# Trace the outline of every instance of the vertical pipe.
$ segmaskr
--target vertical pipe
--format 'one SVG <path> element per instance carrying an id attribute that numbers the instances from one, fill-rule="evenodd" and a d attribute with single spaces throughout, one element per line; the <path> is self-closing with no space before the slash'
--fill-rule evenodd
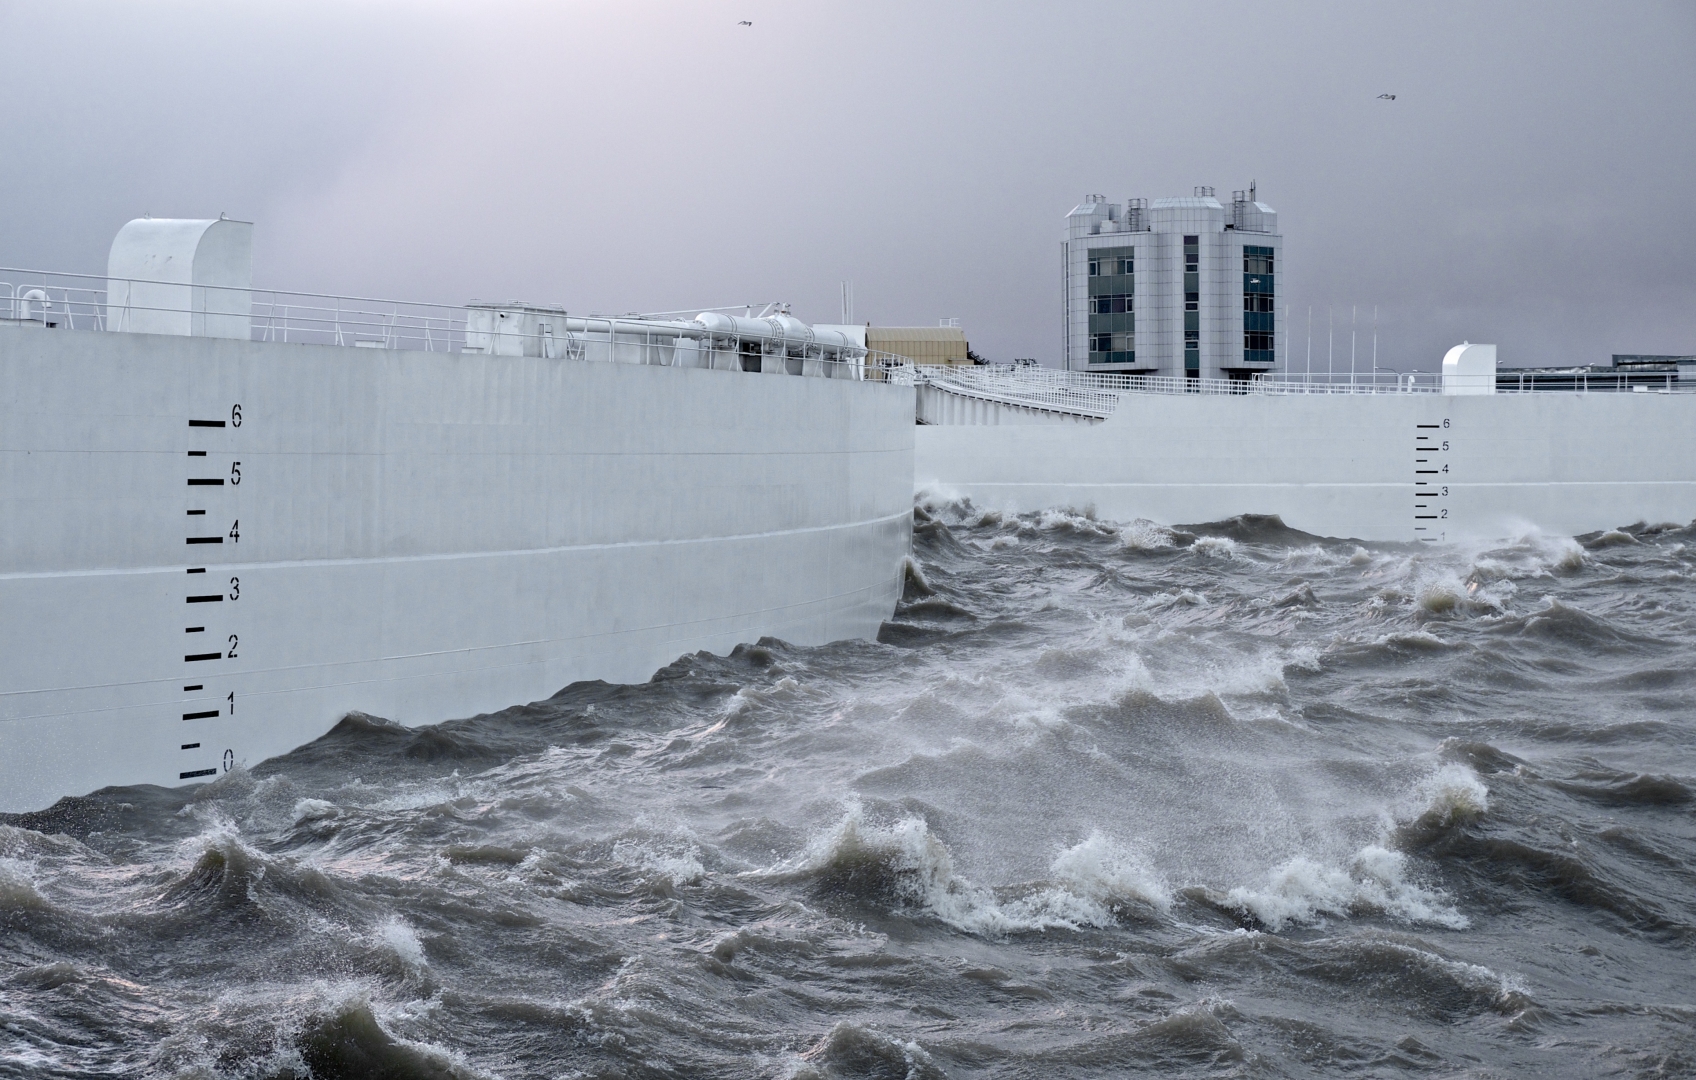
<path id="1" fill-rule="evenodd" d="M 1307 349 L 1306 370 L 1307 382 L 1311 384 L 1312 364 L 1312 306 L 1310 305 L 1308 310 L 1307 329 Z"/>
<path id="2" fill-rule="evenodd" d="M 1351 392 L 1356 380 L 1356 318 L 1358 309 L 1357 305 L 1351 305 Z"/>

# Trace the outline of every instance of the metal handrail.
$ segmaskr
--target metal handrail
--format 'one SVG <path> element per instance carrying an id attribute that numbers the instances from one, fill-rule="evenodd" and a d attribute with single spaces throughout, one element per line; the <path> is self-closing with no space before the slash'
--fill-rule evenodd
<path id="1" fill-rule="evenodd" d="M 1331 377 L 1298 373 L 1261 373 L 1243 380 L 1099 372 L 1081 372 L 1029 367 L 941 365 L 920 365 L 916 372 L 917 381 L 956 393 L 1013 404 L 1103 418 L 1112 414 L 1122 394 L 1267 396 L 1318 395 L 1439 395 L 1444 392 L 1440 373 L 1420 372 Z M 1569 373 L 1525 373 L 1515 378 L 1505 372 L 1497 376 L 1496 394 L 1619 392 L 1693 393 L 1696 386 L 1680 386 L 1675 372 L 1646 374 L 1587 372 L 1577 368 Z"/>
<path id="2" fill-rule="evenodd" d="M 106 330 L 121 312 L 126 317 L 159 313 L 247 321 L 250 340 L 462 354 L 468 350 L 468 307 L 323 293 L 215 286 L 0 267 L 0 322 L 38 322 L 68 329 Z M 519 353 L 557 359 L 602 360 L 669 366 L 678 365 L 680 325 L 644 316 L 569 316 L 586 329 L 575 333 L 548 327 L 529 334 L 502 330 L 503 344 L 516 346 Z M 780 370 L 912 385 L 916 372 L 910 358 L 856 347 L 716 334 L 696 355 L 706 354 L 709 367 L 728 358 L 781 357 Z M 121 304 L 111 304 L 107 287 L 116 283 L 192 290 L 190 307 L 138 303 L 127 287 Z M 509 310 L 541 310 L 514 302 Z M 510 307 L 475 303 L 479 309 Z M 561 307 L 557 312 L 562 324 L 568 313 Z"/>

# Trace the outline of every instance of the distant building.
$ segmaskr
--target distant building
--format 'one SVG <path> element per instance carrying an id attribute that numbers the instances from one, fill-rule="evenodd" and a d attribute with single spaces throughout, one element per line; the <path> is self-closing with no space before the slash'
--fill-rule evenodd
<path id="1" fill-rule="evenodd" d="M 1276 323 L 1275 275 L 1282 255 L 1275 210 L 1257 200 L 1253 186 L 1246 192 L 1235 192 L 1228 207 L 1213 197 L 1213 188 L 1199 187 L 1192 198 L 1132 199 L 1122 206 L 1095 194 L 1069 214 L 1062 247 L 1065 306 L 1065 367 L 1071 370 L 1130 372 L 1199 378 L 1248 378 L 1273 368 L 1283 356 Z"/>
<path id="2" fill-rule="evenodd" d="M 907 357 L 920 364 L 967 364 L 973 362 L 968 342 L 963 330 L 956 326 L 920 327 L 882 327 L 867 325 L 865 343 L 868 349 Z"/>

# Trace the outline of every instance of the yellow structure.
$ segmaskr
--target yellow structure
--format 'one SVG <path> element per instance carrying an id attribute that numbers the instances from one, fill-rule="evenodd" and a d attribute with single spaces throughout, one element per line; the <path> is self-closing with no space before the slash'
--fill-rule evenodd
<path id="1" fill-rule="evenodd" d="M 869 350 L 885 352 L 907 357 L 919 364 L 968 364 L 973 362 L 969 356 L 969 344 L 962 329 L 955 327 L 887 327 L 867 326 L 866 331 L 866 346 Z"/>

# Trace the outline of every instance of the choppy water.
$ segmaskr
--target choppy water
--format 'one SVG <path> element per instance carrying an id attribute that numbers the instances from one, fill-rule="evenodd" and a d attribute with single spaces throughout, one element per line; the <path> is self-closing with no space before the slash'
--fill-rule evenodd
<path id="1" fill-rule="evenodd" d="M 803 650 L 770 641 L 728 657 L 684 657 L 643 686 L 574 685 L 548 701 L 422 731 L 355 717 L 312 746 L 197 790 L 115 789 L 0 823 L 0 1074 L 306 1077 L 1046 1077 L 1118 1075 L 1663 1077 L 1696 1073 L 1696 604 L 1696 534 L 1671 528 L 1443 551 L 1327 542 L 1248 519 L 1180 532 L 1055 514 L 1004 520 L 950 504 L 919 511 L 916 578 L 882 641 Z"/>

